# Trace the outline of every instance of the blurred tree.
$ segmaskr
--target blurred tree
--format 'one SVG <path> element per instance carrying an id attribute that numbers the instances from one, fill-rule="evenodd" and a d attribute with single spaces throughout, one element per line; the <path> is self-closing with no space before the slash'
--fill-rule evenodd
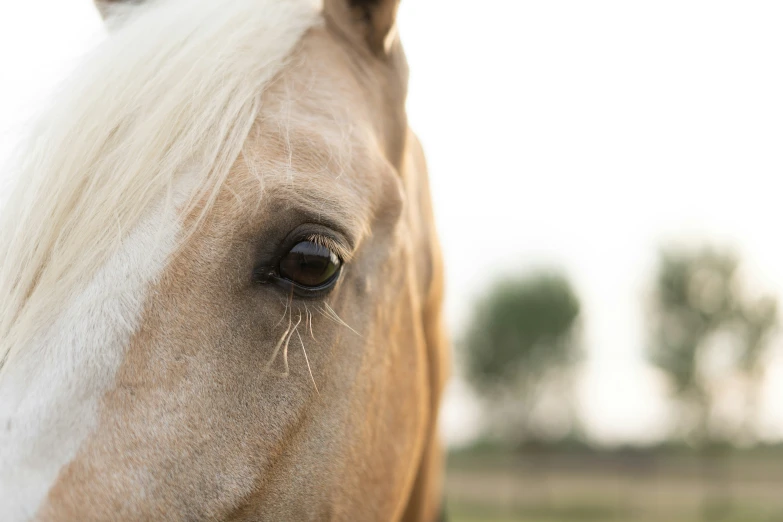
<path id="1" fill-rule="evenodd" d="M 577 320 L 580 309 L 579 302 L 566 278 L 556 273 L 542 273 L 515 280 L 499 281 L 478 304 L 462 345 L 467 377 L 495 415 L 493 431 L 507 442 L 518 444 L 531 436 L 531 412 L 541 398 L 545 385 L 553 379 L 562 379 L 577 359 Z"/>
<path id="2" fill-rule="evenodd" d="M 649 353 L 650 361 L 669 377 L 674 397 L 680 405 L 679 430 L 687 439 L 701 449 L 702 480 L 708 484 L 702 506 L 702 520 L 718 520 L 733 510 L 733 496 L 728 484 L 725 454 L 728 442 L 736 442 L 738 438 L 752 441 L 755 435 L 759 389 L 763 375 L 763 357 L 771 333 L 776 325 L 777 301 L 768 297 L 754 298 L 749 296 L 739 276 L 739 258 L 730 251 L 711 248 L 696 249 L 669 249 L 661 252 L 653 304 L 653 317 Z M 738 389 L 730 385 L 739 381 L 744 385 L 745 405 L 729 429 L 714 420 L 714 407 L 721 388 Z"/>
<path id="3" fill-rule="evenodd" d="M 764 375 L 765 364 L 763 358 L 772 333 L 777 327 L 778 320 L 777 301 L 768 295 L 747 304 L 740 310 L 741 316 L 741 329 L 740 336 L 744 349 L 740 355 L 738 363 L 738 369 L 744 380 L 746 390 L 746 405 L 741 434 L 747 440 L 755 438 L 760 394 L 760 388 Z"/>
<path id="4" fill-rule="evenodd" d="M 711 379 L 715 378 L 714 371 L 709 368 L 710 350 L 722 345 L 728 345 L 728 361 L 724 364 L 730 373 L 745 383 L 747 403 L 742 424 L 747 438 L 754 427 L 758 392 L 763 370 L 762 358 L 771 332 L 776 324 L 777 302 L 769 297 L 753 298 L 747 297 L 738 275 L 739 259 L 734 253 L 708 248 L 697 250 L 665 250 L 661 253 L 653 304 L 652 332 L 648 355 L 652 363 L 667 375 L 672 385 L 673 395 L 681 405 L 680 428 L 689 439 L 698 445 L 714 443 L 726 435 L 716 433 L 711 423 L 715 389 L 711 385 Z"/>

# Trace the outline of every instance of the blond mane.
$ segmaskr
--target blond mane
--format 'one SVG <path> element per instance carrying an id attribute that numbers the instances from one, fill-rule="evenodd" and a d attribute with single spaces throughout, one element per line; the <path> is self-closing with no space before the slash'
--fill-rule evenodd
<path id="1" fill-rule="evenodd" d="M 174 183 L 186 172 L 192 191 L 185 212 L 192 210 L 196 202 L 206 202 L 206 211 L 235 161 L 260 110 L 261 92 L 279 71 L 306 30 L 319 22 L 321 9 L 316 0 L 162 0 L 128 10 L 97 49 L 87 59 L 60 92 L 51 111 L 36 128 L 12 174 L 18 180 L 0 219 L 0 366 L 41 331 L 74 293 L 84 286 L 151 207 L 163 201 L 171 206 Z"/>

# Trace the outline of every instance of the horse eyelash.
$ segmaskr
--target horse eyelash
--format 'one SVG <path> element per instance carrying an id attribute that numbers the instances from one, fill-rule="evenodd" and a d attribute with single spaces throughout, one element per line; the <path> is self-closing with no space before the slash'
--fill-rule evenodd
<path id="1" fill-rule="evenodd" d="M 307 236 L 306 240 L 326 248 L 335 253 L 342 263 L 350 262 L 351 252 L 339 242 L 329 236 L 318 234 L 312 234 Z"/>

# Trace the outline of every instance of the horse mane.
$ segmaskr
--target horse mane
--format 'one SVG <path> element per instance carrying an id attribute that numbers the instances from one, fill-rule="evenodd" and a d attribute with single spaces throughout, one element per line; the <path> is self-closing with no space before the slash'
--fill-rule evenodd
<path id="1" fill-rule="evenodd" d="M 318 23 L 321 8 L 315 0 L 158 0 L 119 13 L 105 41 L 93 51 L 61 89 L 51 109 L 33 131 L 11 173 L 16 183 L 0 218 L 0 368 L 17 349 L 33 340 L 68 300 L 88 282 L 152 206 L 173 203 L 175 183 L 186 172 L 189 190 L 183 213 L 198 210 L 203 218 L 236 160 L 259 113 L 263 89 L 277 75 L 306 30 Z"/>

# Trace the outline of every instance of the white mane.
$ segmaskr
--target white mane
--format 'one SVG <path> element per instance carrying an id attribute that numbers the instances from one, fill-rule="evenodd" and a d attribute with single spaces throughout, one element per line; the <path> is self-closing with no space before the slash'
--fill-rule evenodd
<path id="1" fill-rule="evenodd" d="M 304 32 L 318 22 L 321 10 L 314 0 L 164 0 L 133 7 L 103 43 L 75 73 L 33 135 L 14 176 L 19 179 L 0 220 L 0 364 L 50 322 L 60 307 L 80 288 L 84 286 L 151 206 L 165 199 L 171 204 L 172 186 L 185 169 L 196 188 L 186 212 L 198 201 L 210 203 L 235 161 L 258 114 L 262 90 L 279 71 Z"/>

